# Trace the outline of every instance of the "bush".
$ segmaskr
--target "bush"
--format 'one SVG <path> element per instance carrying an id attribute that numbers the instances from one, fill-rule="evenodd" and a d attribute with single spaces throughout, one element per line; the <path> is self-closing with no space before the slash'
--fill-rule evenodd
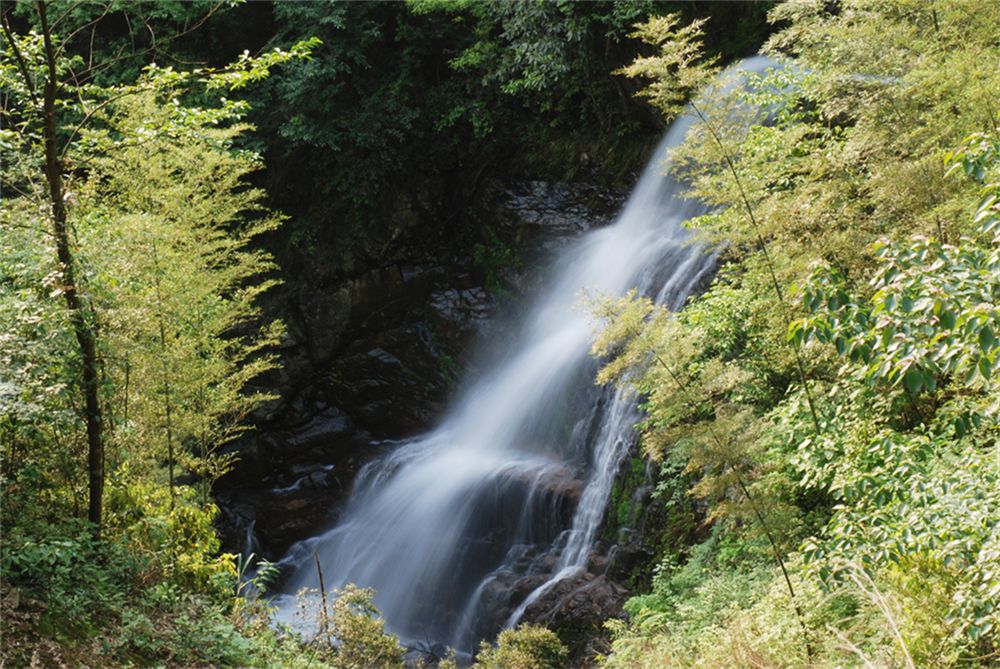
<path id="1" fill-rule="evenodd" d="M 33 526 L 30 533 L 18 527 L 6 532 L 0 553 L 0 576 L 6 586 L 22 589 L 46 603 L 40 622 L 43 629 L 60 636 L 84 633 L 99 625 L 103 617 L 121 607 L 131 591 L 130 581 L 138 569 L 138 563 L 122 544 L 95 539 L 83 523 L 70 522 L 61 527 Z"/>
<path id="2" fill-rule="evenodd" d="M 567 665 L 568 659 L 568 650 L 555 633 L 543 627 L 530 625 L 523 625 L 515 629 L 504 630 L 497 638 L 497 643 L 495 647 L 483 642 L 472 669 L 559 669 Z"/>
<path id="3" fill-rule="evenodd" d="M 402 668 L 403 652 L 396 638 L 384 631 L 384 622 L 373 603 L 374 591 L 349 584 L 340 590 L 333 605 L 333 613 L 331 619 L 338 642 L 337 651 L 337 664 L 345 669 L 387 669 Z"/>
<path id="4" fill-rule="evenodd" d="M 334 663 L 339 669 L 401 669 L 403 665 L 403 651 L 396 637 L 384 630 L 384 621 L 373 603 L 374 590 L 349 584 L 340 589 L 332 591 L 333 599 L 332 604 L 328 605 L 327 596 L 313 589 L 304 589 L 298 593 L 298 602 L 301 615 L 307 624 L 316 623 L 317 633 L 311 644 L 312 648 L 325 655 L 332 655 Z"/>

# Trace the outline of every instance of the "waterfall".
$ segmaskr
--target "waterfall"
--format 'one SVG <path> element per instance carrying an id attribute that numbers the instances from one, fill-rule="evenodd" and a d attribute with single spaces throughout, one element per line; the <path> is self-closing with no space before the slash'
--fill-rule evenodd
<path id="1" fill-rule="evenodd" d="M 589 355 L 593 323 L 579 303 L 582 294 L 620 295 L 633 287 L 671 309 L 680 308 L 694 287 L 712 271 L 713 258 L 693 243 L 683 223 L 703 210 L 681 196 L 683 189 L 665 170 L 666 152 L 681 142 L 694 119 L 686 115 L 674 120 L 614 224 L 585 234 L 565 251 L 554 268 L 549 287 L 526 313 L 517 335 L 503 344 L 507 354 L 460 393 L 436 430 L 402 444 L 360 471 L 339 523 L 327 532 L 294 546 L 283 562 L 296 567 L 288 591 L 319 585 L 312 553 L 318 554 L 328 588 L 351 583 L 373 588 L 389 629 L 406 641 L 445 643 L 467 651 L 502 624 L 515 624 L 529 604 L 560 580 L 584 568 L 604 516 L 614 478 L 634 439 L 633 426 L 640 417 L 633 398 L 620 389 L 594 387 L 596 364 Z M 507 602 L 507 613 L 491 626 L 483 623 L 486 593 L 502 574 L 540 572 L 551 555 L 545 581 L 521 600 Z M 295 607 L 288 597 L 278 599 L 279 618 L 290 621 Z M 761 71 L 772 62 L 756 57 L 741 64 L 742 69 Z"/>

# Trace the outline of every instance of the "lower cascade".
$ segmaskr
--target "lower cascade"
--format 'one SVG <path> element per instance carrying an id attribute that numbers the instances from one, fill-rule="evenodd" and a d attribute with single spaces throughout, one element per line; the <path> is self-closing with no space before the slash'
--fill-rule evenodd
<path id="1" fill-rule="evenodd" d="M 437 429 L 407 441 L 360 471 L 339 522 L 329 531 L 293 546 L 281 563 L 291 570 L 283 595 L 276 599 L 279 620 L 297 625 L 295 591 L 319 587 L 318 559 L 327 589 L 353 584 L 373 588 L 388 628 L 405 642 L 446 645 L 466 653 L 505 626 L 515 626 L 533 603 L 566 579 L 586 569 L 619 467 L 634 442 L 634 425 L 640 417 L 634 397 L 622 389 L 594 386 L 596 364 L 589 354 L 594 325 L 580 299 L 585 295 L 620 295 L 633 288 L 672 309 L 681 307 L 693 289 L 711 273 L 715 259 L 693 242 L 683 223 L 703 210 L 683 196 L 683 187 L 665 173 L 665 153 L 682 142 L 693 119 L 685 114 L 672 123 L 614 224 L 585 234 L 559 257 L 546 291 L 527 312 L 516 335 L 503 344 L 506 353 L 478 378 L 465 384 Z M 737 67 L 760 72 L 773 62 L 752 57 Z M 522 577 L 533 577 L 530 588 L 495 587 Z"/>

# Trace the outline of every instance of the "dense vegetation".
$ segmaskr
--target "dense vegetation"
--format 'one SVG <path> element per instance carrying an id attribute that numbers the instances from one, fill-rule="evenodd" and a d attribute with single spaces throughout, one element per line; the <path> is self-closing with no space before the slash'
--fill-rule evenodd
<path id="1" fill-rule="evenodd" d="M 283 324 L 261 305 L 282 280 L 331 281 L 410 256 L 446 258 L 496 241 L 484 211 L 490 181 L 500 178 L 626 179 L 661 126 L 694 98 L 695 125 L 672 167 L 713 210 L 690 225 L 719 247 L 722 263 L 712 287 L 674 315 L 637 296 L 594 304 L 603 326 L 594 352 L 605 360 L 599 381 L 634 385 L 644 398 L 643 448 L 660 470 L 648 518 L 670 519 L 648 533 L 660 550 L 648 592 L 629 600 L 629 620 L 612 622 L 608 667 L 985 667 L 1000 661 L 1000 392 L 995 375 L 1000 353 L 1000 42 L 1000 16 L 976 0 L 796 0 L 768 6 L 670 2 L 522 3 L 415 0 L 405 3 L 4 3 L 3 18 L 0 245 L 1 614 L 3 666 L 401 666 L 402 650 L 385 629 L 368 591 L 350 587 L 306 614 L 320 622 L 321 634 L 310 642 L 272 628 L 258 592 L 274 573 L 265 566 L 252 580 L 242 560 L 220 550 L 211 485 L 234 464 L 225 447 L 272 397 L 250 383 L 274 367 Z M 482 646 L 477 667 L 546 669 L 566 665 L 568 651 L 548 629 L 525 627 Z M 766 52 L 795 66 L 772 71 L 751 88 L 703 92 L 722 62 L 753 52 L 767 36 Z"/>
<path id="2" fill-rule="evenodd" d="M 315 36 L 322 40 L 310 60 L 296 63 L 249 93 L 267 164 L 265 182 L 274 206 L 292 217 L 277 248 L 281 262 L 308 267 L 320 280 L 332 280 L 403 259 L 427 256 L 441 258 L 476 245 L 496 245 L 489 227 L 489 187 L 496 178 L 587 178 L 626 185 L 663 123 L 649 107 L 636 101 L 633 84 L 610 74 L 638 54 L 638 43 L 627 36 L 636 20 L 677 8 L 692 16 L 708 13 L 709 7 L 648 0 L 589 3 L 559 2 L 477 2 L 465 0 L 411 0 L 406 3 L 342 2 L 275 3 L 272 14 L 273 36 L 259 41 L 287 48 L 296 41 Z M 712 51 L 732 59 L 753 52 L 767 33 L 761 4 L 734 5 L 713 17 Z"/>
<path id="3" fill-rule="evenodd" d="M 1000 543 L 997 356 L 1000 349 L 998 200 L 1000 169 L 997 119 L 1000 18 L 973 1 L 941 3 L 869 2 L 787 2 L 772 9 L 771 20 L 781 27 L 765 48 L 780 59 L 794 58 L 795 68 L 775 69 L 748 91 L 711 91 L 693 102 L 694 127 L 672 168 L 691 184 L 691 195 L 713 206 L 712 213 L 690 222 L 699 233 L 723 246 L 724 263 L 712 287 L 675 316 L 636 296 L 595 306 L 606 321 L 594 352 L 609 357 L 600 380 L 633 384 L 645 397 L 644 451 L 664 464 L 656 496 L 671 514 L 689 514 L 704 525 L 695 545 L 668 539 L 649 593 L 630 600 L 631 621 L 612 625 L 616 637 L 607 667 L 991 666 L 1000 660 Z M 636 34 L 658 50 L 623 71 L 651 83 L 643 93 L 670 116 L 715 75 L 714 63 L 700 54 L 700 28 L 665 16 L 643 24 Z"/>

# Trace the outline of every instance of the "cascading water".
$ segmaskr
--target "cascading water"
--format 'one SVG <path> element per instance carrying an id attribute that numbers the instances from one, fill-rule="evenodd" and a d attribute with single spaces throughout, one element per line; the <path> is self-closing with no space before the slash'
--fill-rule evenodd
<path id="1" fill-rule="evenodd" d="M 507 344 L 507 356 L 459 395 L 438 429 L 405 443 L 361 470 L 339 524 L 324 534 L 294 546 L 283 562 L 296 566 L 288 590 L 319 586 L 312 553 L 318 555 L 328 588 L 351 583 L 373 588 L 389 629 L 405 640 L 441 643 L 466 651 L 505 620 L 484 624 L 484 594 L 501 574 L 539 570 L 539 556 L 557 551 L 558 558 L 543 584 L 520 601 L 507 601 L 506 625 L 515 624 L 529 604 L 562 579 L 584 568 L 603 518 L 614 477 L 634 438 L 633 426 L 639 417 L 634 400 L 621 390 L 593 386 L 594 362 L 588 353 L 592 338 L 592 321 L 578 303 L 582 293 L 620 295 L 632 287 L 671 308 L 680 308 L 692 289 L 711 271 L 713 259 L 692 243 L 682 223 L 702 210 L 680 196 L 683 188 L 663 172 L 666 150 L 681 143 L 693 119 L 683 115 L 672 124 L 614 225 L 587 233 L 559 259 L 551 287 L 528 313 L 520 333 Z M 288 598 L 279 599 L 279 617 L 291 622 L 294 607 Z M 754 57 L 738 67 L 761 72 L 771 61 Z"/>

